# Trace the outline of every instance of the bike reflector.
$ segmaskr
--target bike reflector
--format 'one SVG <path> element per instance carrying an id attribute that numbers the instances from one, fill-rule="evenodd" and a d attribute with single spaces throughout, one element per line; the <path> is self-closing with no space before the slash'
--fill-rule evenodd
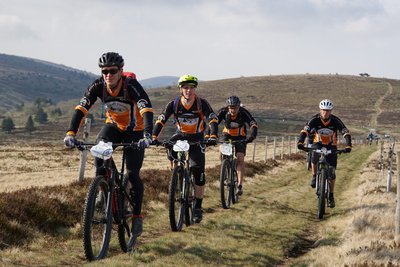
<path id="1" fill-rule="evenodd" d="M 101 141 L 96 145 L 94 146 L 90 149 L 91 153 L 94 157 L 100 158 L 106 160 L 110 158 L 111 158 L 113 151 L 112 142 L 105 142 Z"/>
<path id="2" fill-rule="evenodd" d="M 228 156 L 232 155 L 232 144 L 224 143 L 221 146 L 221 152 L 223 155 L 227 155 Z"/>
<path id="3" fill-rule="evenodd" d="M 177 152 L 184 152 L 189 150 L 190 146 L 187 140 L 177 140 L 173 147 L 173 150 Z"/>

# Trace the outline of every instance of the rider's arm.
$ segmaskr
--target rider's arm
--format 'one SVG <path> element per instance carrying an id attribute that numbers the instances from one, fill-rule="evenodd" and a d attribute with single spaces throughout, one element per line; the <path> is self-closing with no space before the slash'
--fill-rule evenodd
<path id="1" fill-rule="evenodd" d="M 341 120 L 337 117 L 335 117 L 335 118 L 337 125 L 338 130 L 340 131 L 346 141 L 346 148 L 351 148 L 352 146 L 351 134 L 350 133 L 348 129 Z"/>
<path id="2" fill-rule="evenodd" d="M 299 137 L 298 144 L 302 144 L 304 145 L 305 140 L 308 135 L 309 139 L 311 136 L 311 129 L 315 129 L 317 125 L 316 125 L 317 123 L 316 122 L 320 119 L 316 116 L 318 115 L 315 115 L 307 122 L 305 126 L 301 131 Z"/>
<path id="3" fill-rule="evenodd" d="M 129 79 L 128 87 L 131 95 L 131 98 L 136 102 L 139 112 L 143 119 L 144 127 L 144 132 L 145 136 L 147 134 L 151 135 L 153 130 L 153 110 L 151 102 L 147 94 L 139 82 L 135 79 Z"/>
<path id="4" fill-rule="evenodd" d="M 250 130 L 250 136 L 253 140 L 254 139 L 257 137 L 258 126 L 257 122 L 254 118 L 250 113 L 249 111 L 244 108 L 241 108 L 240 113 L 241 111 L 242 115 L 247 123 L 249 124 Z"/>
<path id="5" fill-rule="evenodd" d="M 201 99 L 202 102 L 203 112 L 205 116 L 205 118 L 207 118 L 209 129 L 210 127 L 210 138 L 217 138 L 218 136 L 218 118 L 216 114 L 214 112 L 210 105 L 205 99 Z"/>
<path id="6" fill-rule="evenodd" d="M 170 116 L 174 113 L 173 106 L 174 101 L 172 101 L 168 103 L 165 108 L 159 116 L 156 121 L 154 126 L 152 135 L 153 139 L 157 139 L 162 129 Z"/>
<path id="7" fill-rule="evenodd" d="M 87 89 L 83 97 L 80 101 L 79 105 L 76 106 L 68 129 L 67 132 L 68 135 L 76 135 L 82 123 L 84 118 L 87 114 L 89 110 L 97 100 L 97 97 L 101 97 L 103 84 L 101 79 L 98 79 L 92 83 Z"/>

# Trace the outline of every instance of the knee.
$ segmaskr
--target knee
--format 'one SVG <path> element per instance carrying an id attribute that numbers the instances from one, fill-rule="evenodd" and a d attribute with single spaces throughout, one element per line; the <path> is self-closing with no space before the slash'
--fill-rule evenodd
<path id="1" fill-rule="evenodd" d="M 192 170 L 193 178 L 194 176 L 195 185 L 202 186 L 204 186 L 206 181 L 205 179 L 205 175 L 203 170 L 200 169 L 202 168 L 197 167 L 193 167 Z"/>

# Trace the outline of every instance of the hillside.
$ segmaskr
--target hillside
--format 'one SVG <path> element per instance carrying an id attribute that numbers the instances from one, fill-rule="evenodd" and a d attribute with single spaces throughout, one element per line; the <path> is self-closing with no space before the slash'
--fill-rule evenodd
<path id="1" fill-rule="evenodd" d="M 29 102 L 34 101 L 38 98 L 50 99 L 54 102 L 74 98 L 80 97 L 82 93 L 82 88 L 86 88 L 90 81 L 97 77 L 93 74 L 68 67 L 36 59 L 0 54 L 0 110 L 7 110 L 19 105 L 23 102 Z"/>

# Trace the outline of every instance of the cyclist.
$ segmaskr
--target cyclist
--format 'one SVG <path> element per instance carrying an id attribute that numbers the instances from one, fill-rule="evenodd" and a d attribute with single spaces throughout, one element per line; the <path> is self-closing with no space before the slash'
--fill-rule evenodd
<path id="1" fill-rule="evenodd" d="M 177 127 L 176 135 L 186 140 L 193 141 L 199 141 L 204 140 L 205 121 L 208 121 L 211 133 L 209 140 L 210 144 L 216 144 L 216 140 L 218 131 L 217 118 L 210 105 L 206 100 L 197 96 L 196 91 L 198 84 L 198 79 L 191 75 L 184 75 L 179 78 L 178 85 L 181 94 L 174 100 L 168 103 L 156 121 L 153 132 L 153 139 L 156 141 L 163 127 L 171 115 L 173 115 L 175 124 Z M 205 179 L 204 170 L 205 172 L 205 154 L 201 147 L 197 146 L 191 146 L 189 151 L 190 163 L 195 183 L 195 196 L 196 200 L 195 204 L 194 217 L 195 222 L 198 223 L 203 219 L 202 208 L 202 203 L 204 195 Z"/>
<path id="2" fill-rule="evenodd" d="M 253 117 L 248 110 L 241 106 L 240 99 L 236 96 L 230 96 L 226 101 L 226 107 L 224 107 L 219 110 L 217 115 L 218 119 L 218 124 L 224 121 L 224 127 L 222 131 L 223 134 L 221 139 L 224 141 L 228 141 L 230 139 L 234 141 L 241 140 L 245 140 L 246 142 L 235 143 L 235 147 L 237 162 L 238 184 L 238 195 L 243 195 L 243 179 L 245 171 L 245 166 L 244 161 L 246 150 L 247 143 L 251 143 L 255 139 L 257 135 L 258 126 L 256 121 Z M 246 123 L 250 130 L 250 134 L 246 139 L 247 133 L 247 128 Z M 222 155 L 220 155 L 220 156 L 222 160 Z"/>
<path id="3" fill-rule="evenodd" d="M 324 99 L 319 104 L 320 112 L 312 117 L 301 132 L 299 137 L 298 148 L 304 150 L 304 142 L 306 137 L 314 133 L 315 133 L 313 143 L 321 142 L 321 145 L 330 148 L 337 148 L 337 132 L 341 133 L 346 141 L 345 153 L 351 152 L 352 145 L 350 132 L 341 120 L 336 116 L 332 114 L 333 107 L 333 102 L 328 99 Z M 337 154 L 329 154 L 327 157 L 327 161 L 332 167 L 329 172 L 330 177 L 329 178 L 330 194 L 328 198 L 328 205 L 331 209 L 335 207 L 334 193 L 335 177 L 336 179 L 335 171 L 337 164 Z M 311 187 L 315 188 L 316 184 L 316 180 L 317 164 L 319 157 L 318 153 L 313 153 L 312 158 L 312 172 L 313 174 L 311 182 Z"/>
<path id="4" fill-rule="evenodd" d="M 153 125 L 153 109 L 149 98 L 141 85 L 135 78 L 127 77 L 123 72 L 124 60 L 122 56 L 114 52 L 106 52 L 99 58 L 98 65 L 101 70 L 102 76 L 90 84 L 79 104 L 76 107 L 71 122 L 64 139 L 65 144 L 69 147 L 74 147 L 76 143 L 75 137 L 82 121 L 98 98 L 102 101 L 106 117 L 105 123 L 98 134 L 96 142 L 102 140 L 115 143 L 124 142 L 137 142 L 140 149 L 132 148 L 127 148 L 126 161 L 126 170 L 133 188 L 134 202 L 134 214 L 132 230 L 133 235 L 137 236 L 141 235 L 143 226 L 141 211 L 144 187 L 139 174 L 144 158 L 144 148 L 148 147 L 152 141 L 151 136 Z M 103 167 L 102 169 L 103 160 L 95 157 L 96 175 L 102 175 L 106 173 Z"/>

